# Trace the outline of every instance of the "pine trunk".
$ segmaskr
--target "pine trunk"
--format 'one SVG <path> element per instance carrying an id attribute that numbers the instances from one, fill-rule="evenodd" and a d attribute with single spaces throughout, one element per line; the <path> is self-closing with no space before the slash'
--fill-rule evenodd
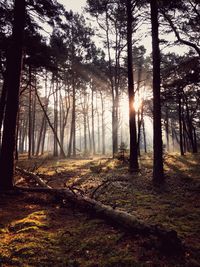
<path id="1" fill-rule="evenodd" d="M 129 106 L 129 119 L 130 139 L 130 159 L 129 168 L 130 172 L 135 171 L 137 171 L 139 167 L 138 160 L 137 138 L 136 119 L 136 114 L 134 106 L 134 101 L 135 95 L 134 88 L 133 73 L 133 69 L 132 48 L 132 25 L 133 21 L 132 12 L 132 6 L 131 1 L 127 0 L 127 5 L 126 3 L 127 11 L 127 38 L 128 66 L 128 86 Z"/>
<path id="2" fill-rule="evenodd" d="M 20 82 L 22 63 L 23 41 L 23 36 L 25 20 L 25 0 L 15 0 L 14 11 L 14 17 L 12 39 L 12 43 L 10 48 L 10 52 L 8 57 L 7 72 L 6 78 L 7 80 L 7 100 L 5 113 L 4 126 L 0 159 L 0 189 L 2 190 L 11 189 L 13 186 L 13 177 L 15 166 L 14 161 L 14 157 L 16 141 L 16 132 L 17 116 L 19 105 L 19 98 Z"/>
<path id="3" fill-rule="evenodd" d="M 153 147 L 154 151 L 153 162 L 153 182 L 158 185 L 164 182 L 163 159 L 163 152 L 162 135 L 161 114 L 161 110 L 160 87 L 160 59 L 159 38 L 159 34 L 158 11 L 158 5 L 157 0 L 150 0 L 151 8 L 151 14 L 152 36 L 152 42 L 153 64 Z"/>

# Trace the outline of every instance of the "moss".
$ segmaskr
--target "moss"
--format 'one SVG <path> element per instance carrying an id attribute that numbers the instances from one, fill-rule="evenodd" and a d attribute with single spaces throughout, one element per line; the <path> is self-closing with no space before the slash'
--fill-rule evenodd
<path id="1" fill-rule="evenodd" d="M 9 231 L 17 233 L 19 233 L 25 229 L 29 228 L 30 229 L 35 230 L 41 228 L 46 228 L 47 226 L 46 224 L 38 221 L 32 220 L 29 219 L 27 222 L 27 218 L 24 219 L 16 222 L 14 222 L 8 227 Z"/>
<path id="2" fill-rule="evenodd" d="M 136 262 L 132 257 L 128 256 L 122 256 L 124 257 L 118 256 L 113 256 L 107 259 L 107 260 L 103 262 L 101 266 L 104 267 L 141 267 L 143 266 L 139 263 L 136 263 Z"/>
<path id="3" fill-rule="evenodd" d="M 0 228 L 0 234 L 8 233 L 6 232 L 8 231 L 7 228 Z"/>
<path id="4" fill-rule="evenodd" d="M 70 160 L 54 162 L 49 160 L 38 171 L 47 174 L 56 175 L 50 177 L 52 182 L 57 183 L 57 175 L 55 170 L 63 173 L 63 184 L 72 184 L 82 189 L 86 194 L 91 195 L 92 191 L 106 179 L 114 182 L 104 190 L 99 190 L 96 195 L 103 203 L 111 205 L 134 214 L 139 219 L 144 220 L 148 223 L 162 224 L 168 229 L 175 229 L 190 249 L 199 248 L 199 221 L 198 208 L 197 181 L 200 177 L 198 163 L 200 159 L 199 155 L 194 156 L 188 155 L 181 157 L 175 154 L 165 156 L 165 165 L 167 172 L 166 186 L 161 190 L 155 190 L 152 185 L 152 160 L 151 155 L 142 155 L 140 162 L 142 167 L 138 174 L 130 175 L 128 171 L 128 163 L 121 164 L 118 160 L 108 159 L 96 160 Z M 151 248 L 146 249 L 142 259 L 140 251 L 144 249 L 138 241 L 141 237 L 126 239 L 121 237 L 118 231 L 108 226 L 100 220 L 92 220 L 74 210 L 72 215 L 66 206 L 66 212 L 59 215 L 61 209 L 57 209 L 45 200 L 45 202 L 32 202 L 37 204 L 36 208 L 42 209 L 28 215 L 20 213 L 15 217 L 8 215 L 5 223 L 13 221 L 10 225 L 16 225 L 15 231 L 7 232 L 5 226 L 1 225 L 3 240 L 0 241 L 0 252 L 4 251 L 6 262 L 5 266 L 9 266 L 8 261 L 9 257 L 17 263 L 12 266 L 83 266 L 87 267 L 102 266 L 150 266 L 152 264 L 144 261 L 150 258 L 155 259 L 154 266 L 186 266 L 179 263 L 177 258 L 173 264 L 161 256 L 157 250 L 152 252 Z M 18 226 L 19 220 L 15 219 L 22 215 L 25 220 Z M 28 209 L 29 204 L 24 208 L 24 202 L 18 210 Z M 198 259 L 197 251 L 189 257 Z M 99 173 L 90 169 L 97 168 L 102 167 Z M 116 181 L 123 179 L 123 184 Z M 26 244 L 31 245 L 26 251 Z M 52 212 L 46 212 L 47 208 Z M 34 197 L 39 198 L 35 193 Z M 41 207 L 45 205 L 45 210 Z M 190 260 L 195 265 L 195 261 Z M 193 266 L 188 263 L 188 267 Z"/>
<path id="5" fill-rule="evenodd" d="M 39 229 L 37 226 L 28 226 L 30 227 L 26 227 L 17 231 L 17 233 L 24 233 L 28 232 L 28 233 L 36 231 Z"/>
<path id="6" fill-rule="evenodd" d="M 47 217 L 44 211 L 39 211 L 30 214 L 24 218 L 20 220 L 13 221 L 9 226 L 8 224 L 8 230 L 12 232 L 18 233 L 29 230 L 33 231 L 38 229 L 40 228 L 45 229 L 49 226 L 48 225 Z"/>

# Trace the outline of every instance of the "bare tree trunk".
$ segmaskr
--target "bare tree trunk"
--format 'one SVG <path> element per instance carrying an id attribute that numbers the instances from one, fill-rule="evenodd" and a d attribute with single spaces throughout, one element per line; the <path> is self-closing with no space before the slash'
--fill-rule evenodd
<path id="1" fill-rule="evenodd" d="M 6 105 L 7 91 L 6 79 L 4 76 L 4 81 L 3 83 L 1 95 L 0 102 L 0 145 L 1 143 L 1 139 L 2 135 L 1 133 L 3 122 L 5 110 Z"/>
<path id="2" fill-rule="evenodd" d="M 189 109 L 187 97 L 185 95 L 185 99 L 186 115 L 188 132 L 186 133 L 188 133 L 188 137 L 191 145 L 192 153 L 197 153 L 197 146 L 195 146 L 194 135 L 193 136 L 193 131 L 194 125 L 193 127 L 192 119 L 190 115 L 190 109 Z"/>
<path id="3" fill-rule="evenodd" d="M 14 164 L 14 154 L 16 142 L 16 137 L 15 139 L 16 132 L 17 116 L 19 105 L 20 75 L 21 77 L 22 59 L 23 37 L 25 18 L 25 0 L 15 0 L 14 9 L 14 15 L 13 30 L 11 42 L 12 42 L 8 59 L 6 80 L 7 78 L 7 100 L 5 113 L 4 126 L 0 159 L 0 189 L 4 190 L 13 188 L 13 176 L 15 167 Z"/>
<path id="4" fill-rule="evenodd" d="M 100 116 L 98 108 L 98 102 L 97 91 L 96 94 L 96 106 L 97 122 L 97 145 L 98 149 L 97 147 L 97 152 L 100 153 L 101 151 L 101 144 L 100 129 Z"/>
<path id="5" fill-rule="evenodd" d="M 141 155 L 140 151 L 141 137 L 141 127 L 144 120 L 144 113 L 143 115 L 144 111 L 144 107 L 143 102 L 141 108 L 142 109 L 138 109 L 138 134 L 137 141 L 138 153 L 139 157 Z"/>
<path id="6" fill-rule="evenodd" d="M 36 152 L 36 156 L 38 156 L 40 152 L 40 148 L 42 140 L 43 134 L 45 123 L 45 116 L 43 116 L 42 121 L 42 122 L 39 133 L 38 138 L 37 147 Z"/>
<path id="7" fill-rule="evenodd" d="M 150 2 L 151 10 L 151 14 L 152 36 L 152 42 L 153 64 L 153 136 L 154 159 L 153 162 L 153 180 L 154 184 L 162 184 L 164 181 L 163 158 L 163 150 L 162 137 L 161 114 L 161 110 L 160 87 L 160 59 L 159 38 L 159 34 L 158 11 L 158 5 L 157 0 L 152 0 Z"/>
<path id="8" fill-rule="evenodd" d="M 101 109 L 102 113 L 101 111 L 102 123 L 102 154 L 104 155 L 106 154 L 105 143 L 105 120 L 104 115 L 105 111 L 104 106 L 104 102 L 102 93 L 100 90 L 101 100 Z"/>
<path id="9" fill-rule="evenodd" d="M 138 158 L 137 134 L 136 125 L 136 115 L 134 105 L 135 92 L 134 91 L 133 70 L 132 48 L 132 25 L 133 21 L 132 12 L 132 5 L 131 1 L 127 0 L 126 4 L 127 12 L 127 43 L 128 63 L 128 86 L 129 106 L 129 119 L 130 139 L 130 159 L 129 168 L 130 172 L 136 171 L 139 169 Z"/>
<path id="10" fill-rule="evenodd" d="M 177 93 L 178 99 L 178 108 L 179 124 L 179 141 L 180 151 L 181 155 L 184 155 L 183 142 L 183 133 L 182 118 L 182 111 L 181 96 L 179 88 Z"/>
<path id="11" fill-rule="evenodd" d="M 29 90 L 29 111 L 28 109 L 29 115 L 29 123 L 28 138 L 29 142 L 28 140 L 28 159 L 32 158 L 31 157 L 32 147 L 32 75 L 31 66 L 29 66 L 29 83 L 30 81 Z"/>
<path id="12" fill-rule="evenodd" d="M 146 137 L 146 133 L 144 120 L 144 118 L 142 122 L 143 136 L 144 148 L 144 152 L 147 153 L 147 146 Z"/>
<path id="13" fill-rule="evenodd" d="M 174 129 L 173 122 L 171 119 L 171 129 L 172 135 L 172 139 L 173 153 L 175 150 L 175 141 L 174 131 L 173 127 Z"/>
<path id="14" fill-rule="evenodd" d="M 75 86 L 75 82 L 73 77 L 73 105 L 72 109 L 73 107 L 72 114 L 72 126 L 73 132 L 72 130 L 73 138 L 73 157 L 76 157 L 76 99 Z"/>
<path id="15" fill-rule="evenodd" d="M 56 134 L 54 136 L 54 149 L 53 153 L 54 157 L 58 157 L 58 144 L 56 136 L 58 136 L 58 81 L 57 79 L 59 78 L 56 78 L 56 87 L 54 93 L 54 130 Z M 54 83 L 54 80 L 53 81 Z M 62 147 L 62 144 L 61 145 Z"/>
<path id="16" fill-rule="evenodd" d="M 91 105 L 92 103 L 92 141 L 93 155 L 97 154 L 96 153 L 95 139 L 94 126 L 94 89 L 92 85 L 91 89 L 92 93 L 92 98 L 91 103 L 92 101 Z"/>
<path id="17" fill-rule="evenodd" d="M 53 126 L 44 107 L 41 101 L 36 89 L 35 88 L 35 92 L 39 103 L 43 111 L 49 125 L 56 139 L 58 144 L 61 151 L 61 156 L 65 158 L 65 156 L 66 158 L 65 153 L 62 146 L 61 145 L 61 144 L 56 132 L 55 131 Z"/>
<path id="18" fill-rule="evenodd" d="M 87 125 L 86 114 L 84 111 L 84 117 L 83 121 L 84 125 L 84 153 L 85 155 L 88 151 L 87 142 Z"/>
<path id="19" fill-rule="evenodd" d="M 68 150 L 68 155 L 67 155 L 70 159 L 72 152 L 72 147 L 73 149 L 73 156 L 76 156 L 76 135 L 75 131 L 76 125 L 76 113 L 75 115 L 76 111 L 75 109 L 76 107 L 76 101 L 75 86 L 75 82 L 73 77 L 72 82 L 73 91 L 72 108 L 72 112 L 71 125 L 70 134 Z"/>
<path id="20" fill-rule="evenodd" d="M 92 141 L 90 127 L 90 122 L 88 114 L 87 115 L 87 120 L 88 132 L 89 146 L 90 147 L 89 151 L 91 154 L 92 148 Z"/>
<path id="21" fill-rule="evenodd" d="M 17 161 L 19 157 L 18 148 L 19 134 L 19 114 L 20 110 L 19 109 L 17 116 L 16 132 L 16 139 L 15 144 L 16 142 L 15 149 L 15 160 Z"/>
<path id="22" fill-rule="evenodd" d="M 167 149 L 168 153 L 170 149 L 169 142 L 169 111 L 167 105 L 166 107 L 166 115 L 165 113 L 166 116 L 165 121 L 165 125 L 166 139 L 167 143 L 166 141 L 167 145 Z"/>
<path id="23" fill-rule="evenodd" d="M 35 127 L 36 111 L 36 97 L 35 93 L 33 97 L 33 101 L 32 116 L 32 156 L 34 156 L 35 152 Z M 36 82 L 35 85 L 36 87 Z"/>
<path id="24" fill-rule="evenodd" d="M 112 102 L 112 148 L 113 156 L 114 158 L 118 151 L 118 132 L 117 123 L 118 117 L 116 117 L 117 113 L 116 112 L 116 90 L 113 79 L 112 68 L 111 51 L 109 35 L 109 29 L 108 14 L 108 10 L 106 10 L 106 33 L 107 49 L 108 53 L 109 71 L 109 77 L 111 86 Z"/>
<path id="25" fill-rule="evenodd" d="M 194 146 L 193 153 L 197 153 L 198 151 L 197 141 L 196 130 L 194 126 L 193 125 L 193 129 L 194 141 Z"/>
<path id="26" fill-rule="evenodd" d="M 45 119 L 44 125 L 44 129 L 42 138 L 41 151 L 41 155 L 45 154 L 44 153 L 45 145 L 45 139 L 47 131 L 47 120 Z"/>

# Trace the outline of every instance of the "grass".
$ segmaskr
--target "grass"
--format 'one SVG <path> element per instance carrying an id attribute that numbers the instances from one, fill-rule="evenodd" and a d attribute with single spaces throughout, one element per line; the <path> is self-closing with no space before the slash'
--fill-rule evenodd
<path id="1" fill-rule="evenodd" d="M 200 224 L 199 200 L 200 176 L 199 167 L 200 155 L 187 155 L 183 157 L 176 154 L 165 155 L 166 184 L 161 188 L 154 188 L 152 184 L 152 160 L 150 155 L 142 156 L 140 160 L 140 173 L 129 174 L 127 163 L 123 163 L 118 160 L 109 159 L 79 160 L 60 160 L 56 161 L 48 159 L 40 166 L 38 160 L 24 160 L 19 162 L 20 166 L 29 169 L 37 165 L 39 166 L 37 170 L 48 183 L 54 187 L 73 186 L 82 190 L 86 195 L 91 196 L 97 186 L 101 185 L 94 195 L 95 199 L 112 206 L 132 213 L 139 219 L 152 224 L 163 224 L 166 228 L 176 230 L 186 246 L 185 259 L 174 259 L 166 258 L 157 251 L 152 240 L 139 237 L 135 238 L 109 226 L 100 220 L 96 220 L 74 210 L 70 206 L 62 207 L 51 198 L 44 195 L 28 194 L 21 196 L 4 196 L 0 201 L 1 216 L 0 232 L 1 236 L 0 245 L 0 266 L 39 266 L 172 266 L 199 266 L 200 262 Z M 22 186 L 26 184 L 25 180 L 21 181 Z"/>

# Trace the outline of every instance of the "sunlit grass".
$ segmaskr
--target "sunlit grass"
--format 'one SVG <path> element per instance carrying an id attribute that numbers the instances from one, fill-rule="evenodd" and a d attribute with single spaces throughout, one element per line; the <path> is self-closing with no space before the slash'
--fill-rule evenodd
<path id="1" fill-rule="evenodd" d="M 95 189 L 99 187 L 94 196 L 94 198 L 115 208 L 121 209 L 133 214 L 139 219 L 152 224 L 161 224 L 167 228 L 176 230 L 181 237 L 186 242 L 187 246 L 197 249 L 199 248 L 199 238 L 200 218 L 199 205 L 200 201 L 198 191 L 200 187 L 199 183 L 200 173 L 200 154 L 193 155 L 187 154 L 182 157 L 177 153 L 165 154 L 164 163 L 166 182 L 162 188 L 158 189 L 154 188 L 152 182 L 152 155 L 150 154 L 143 154 L 140 158 L 140 171 L 131 175 L 128 170 L 128 161 L 123 162 L 117 159 L 96 158 L 93 160 L 49 160 L 42 166 L 37 171 L 50 177 L 49 184 L 56 187 L 61 185 L 70 186 L 81 189 L 83 193 L 91 197 Z"/>

